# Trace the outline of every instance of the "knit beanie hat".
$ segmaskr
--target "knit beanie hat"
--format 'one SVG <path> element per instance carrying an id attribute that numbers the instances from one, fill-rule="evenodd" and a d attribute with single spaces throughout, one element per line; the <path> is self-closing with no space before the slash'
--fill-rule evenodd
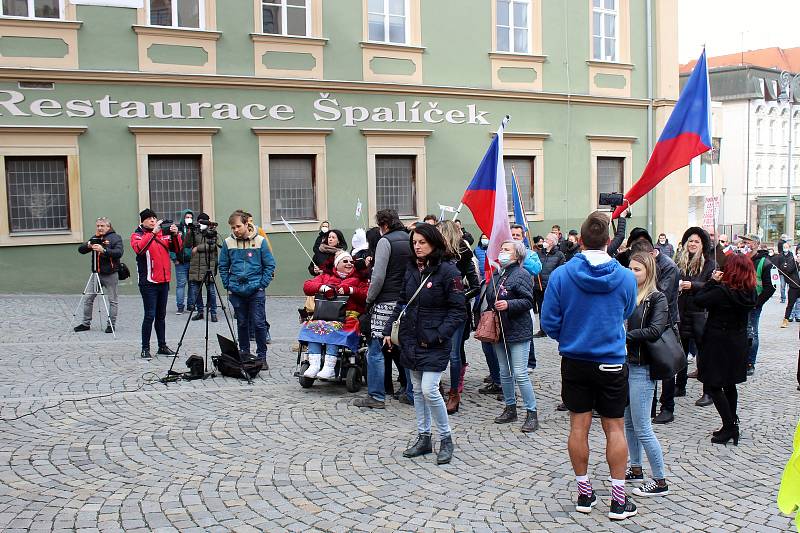
<path id="1" fill-rule="evenodd" d="M 643 238 L 649 242 L 652 246 L 654 244 L 652 238 L 649 233 L 646 229 L 639 227 L 635 227 L 631 232 L 627 241 L 627 248 L 635 241 L 641 238 Z"/>
<path id="2" fill-rule="evenodd" d="M 140 222 L 142 222 L 147 219 L 150 218 L 158 218 L 155 212 L 149 208 L 147 208 L 140 212 Z"/>
<path id="3" fill-rule="evenodd" d="M 337 252 L 334 258 L 334 270 L 342 260 L 348 258 L 352 260 L 352 257 L 350 253 L 344 250 L 340 250 L 342 251 Z"/>

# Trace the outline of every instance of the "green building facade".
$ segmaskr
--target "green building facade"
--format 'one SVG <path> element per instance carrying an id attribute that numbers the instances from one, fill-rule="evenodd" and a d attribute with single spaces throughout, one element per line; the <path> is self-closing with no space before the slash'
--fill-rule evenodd
<path id="1" fill-rule="evenodd" d="M 532 234 L 547 232 L 552 224 L 560 224 L 565 233 L 596 208 L 597 193 L 626 190 L 642 171 L 648 155 L 648 123 L 656 136 L 678 96 L 676 1 L 584 0 L 32 0 L 0 15 L 0 187 L 0 292 L 78 292 L 88 274 L 88 259 L 77 254 L 77 244 L 90 237 L 97 217 L 108 216 L 126 244 L 143 207 L 151 207 L 166 219 L 186 207 L 207 212 L 225 228 L 229 213 L 240 207 L 252 212 L 269 235 L 278 266 L 272 294 L 298 294 L 308 262 L 280 218 L 288 220 L 309 250 L 323 219 L 349 237 L 356 226 L 369 225 L 377 208 L 396 207 L 409 221 L 440 212 L 440 205 L 456 207 L 503 116 L 511 115 L 505 142 L 507 164 L 519 178 Z M 679 228 L 686 204 L 685 178 L 660 189 L 651 205 L 657 230 Z M 649 216 L 643 200 L 631 224 L 644 226 Z M 459 216 L 472 231 L 476 231 L 467 208 Z M 650 14 L 651 60 L 648 64 L 648 10 Z M 123 261 L 135 263 L 128 246 Z M 132 292 L 136 279 L 122 285 Z"/>

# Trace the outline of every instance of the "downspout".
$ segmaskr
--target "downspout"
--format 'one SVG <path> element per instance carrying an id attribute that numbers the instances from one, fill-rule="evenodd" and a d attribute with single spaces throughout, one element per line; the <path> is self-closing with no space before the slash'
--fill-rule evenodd
<path id="1" fill-rule="evenodd" d="M 646 0 L 646 28 L 647 50 L 647 99 L 648 103 L 647 110 L 647 158 L 649 158 L 653 150 L 653 129 L 654 119 L 653 115 L 654 111 L 653 104 L 653 45 L 652 22 L 652 0 Z M 653 189 L 647 193 L 646 201 L 647 209 L 647 227 L 648 231 L 652 236 L 654 233 L 654 222 L 655 194 Z"/>
<path id="2" fill-rule="evenodd" d="M 746 160 L 746 216 L 745 233 L 752 233 L 750 226 L 750 213 L 751 209 L 749 204 L 750 200 L 750 150 L 751 125 L 752 101 L 749 97 L 747 103 L 747 137 Z M 748 73 L 748 80 L 749 78 L 749 71 Z"/>

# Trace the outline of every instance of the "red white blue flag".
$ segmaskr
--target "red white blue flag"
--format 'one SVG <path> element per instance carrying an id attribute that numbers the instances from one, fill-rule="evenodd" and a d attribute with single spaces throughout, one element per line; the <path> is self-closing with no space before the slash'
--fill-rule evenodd
<path id="1" fill-rule="evenodd" d="M 628 204 L 632 204 L 645 195 L 672 172 L 688 165 L 693 158 L 711 149 L 712 145 L 710 128 L 711 104 L 708 73 L 705 49 L 701 55 L 690 76 L 640 178 L 625 195 Z M 613 218 L 617 217 L 627 208 L 624 204 L 614 211 Z"/>

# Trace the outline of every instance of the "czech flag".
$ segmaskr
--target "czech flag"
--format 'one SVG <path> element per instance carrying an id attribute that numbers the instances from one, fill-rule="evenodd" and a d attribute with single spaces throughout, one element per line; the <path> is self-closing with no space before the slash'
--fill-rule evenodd
<path id="1" fill-rule="evenodd" d="M 689 165 L 693 158 L 711 149 L 712 145 L 710 128 L 711 106 L 709 83 L 705 49 L 701 55 L 690 76 L 640 178 L 624 196 L 629 206 L 645 195 L 666 177 L 676 170 Z M 628 207 L 624 205 L 616 208 L 612 218 L 616 218 Z"/>
<path id="2" fill-rule="evenodd" d="M 465 205 L 470 209 L 477 224 L 483 233 L 489 237 L 489 243 L 486 256 L 488 264 L 496 262 L 502 242 L 511 239 L 507 201 L 507 194 L 503 161 L 503 131 L 509 119 L 506 115 L 479 166 L 461 201 Z"/>
<path id="3" fill-rule="evenodd" d="M 512 178 L 511 182 L 512 186 L 513 211 L 515 223 L 523 227 L 524 229 L 524 235 L 523 242 L 528 249 L 530 246 L 528 239 L 528 227 L 518 181 L 513 167 L 512 165 L 511 172 Z"/>

